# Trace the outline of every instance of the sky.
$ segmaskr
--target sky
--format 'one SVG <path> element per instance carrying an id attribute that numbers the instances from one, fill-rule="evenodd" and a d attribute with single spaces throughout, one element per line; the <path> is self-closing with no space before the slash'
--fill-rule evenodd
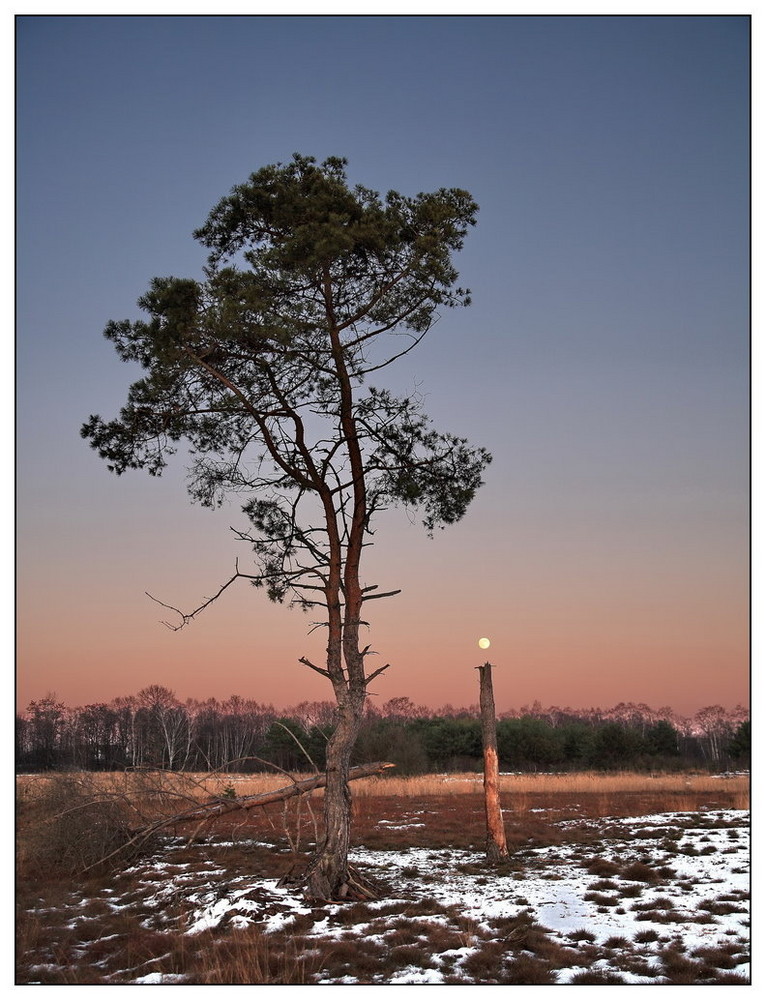
<path id="1" fill-rule="evenodd" d="M 371 687 L 378 703 L 404 696 L 435 709 L 478 702 L 478 663 L 492 660 L 498 711 L 533 703 L 586 708 L 632 701 L 689 715 L 704 706 L 747 704 L 749 695 L 749 128 L 749 19 L 735 16 L 263 16 L 219 17 L 21 16 L 16 23 L 16 696 L 19 707 L 52 692 L 70 706 L 101 702 L 160 683 L 183 699 L 240 696 L 281 707 L 333 697 L 329 684 L 297 661 L 323 655 L 312 617 L 274 605 L 243 583 L 182 632 L 170 632 L 147 592 L 176 607 L 192 607 L 215 591 L 248 554 L 229 529 L 245 521 L 235 502 L 214 513 L 190 505 L 181 455 L 160 480 L 138 472 L 115 478 L 78 433 L 90 413 L 115 416 L 137 372 L 121 362 L 101 333 L 109 319 L 141 318 L 136 302 L 155 275 L 200 276 L 206 252 L 191 236 L 220 198 L 258 168 L 300 154 L 347 157 L 349 182 L 410 195 L 443 187 L 465 187 L 480 205 L 478 221 L 456 263 L 474 304 L 443 316 L 394 376 L 403 389 L 418 386 L 437 425 L 493 452 L 485 483 L 464 520 L 430 540 L 401 513 L 385 516 L 365 577 L 402 595 L 370 605 L 371 666 L 392 665 Z"/>

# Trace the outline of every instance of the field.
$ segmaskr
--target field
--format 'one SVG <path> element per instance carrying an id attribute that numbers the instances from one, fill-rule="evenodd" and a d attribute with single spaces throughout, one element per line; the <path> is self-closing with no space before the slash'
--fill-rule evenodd
<path id="1" fill-rule="evenodd" d="M 83 793 L 100 796 L 98 817 L 126 804 L 144 819 L 210 795 L 243 796 L 285 783 L 278 777 L 226 775 L 216 777 L 155 775 L 19 777 L 19 848 L 17 984 L 746 984 L 749 980 L 749 802 L 747 777 L 698 775 L 502 775 L 501 797 L 511 858 L 502 868 L 488 868 L 484 858 L 484 819 L 480 777 L 470 775 L 367 779 L 354 783 L 354 864 L 381 886 L 379 902 L 315 905 L 276 884 L 310 850 L 321 815 L 321 794 L 227 816 L 204 828 L 165 830 L 148 851 L 107 872 L 94 867 L 82 874 L 98 822 L 76 807 Z"/>

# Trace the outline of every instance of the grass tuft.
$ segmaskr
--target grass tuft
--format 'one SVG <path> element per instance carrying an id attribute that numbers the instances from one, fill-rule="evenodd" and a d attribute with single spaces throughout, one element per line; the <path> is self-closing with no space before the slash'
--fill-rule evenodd
<path id="1" fill-rule="evenodd" d="M 662 877 L 657 870 L 642 862 L 636 862 L 623 868 L 620 874 L 620 878 L 630 881 L 634 881 L 648 883 L 656 883 L 661 881 Z"/>
<path id="2" fill-rule="evenodd" d="M 602 970 L 596 969 L 577 973 L 568 981 L 572 985 L 622 985 L 626 984 L 627 980 L 618 974 Z"/>

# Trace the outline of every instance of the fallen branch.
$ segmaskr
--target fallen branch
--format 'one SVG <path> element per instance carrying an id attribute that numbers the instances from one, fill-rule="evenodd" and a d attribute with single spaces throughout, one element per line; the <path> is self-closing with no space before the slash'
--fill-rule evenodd
<path id="1" fill-rule="evenodd" d="M 225 797 L 217 797 L 196 807 L 168 817 L 161 818 L 134 832 L 132 838 L 98 862 L 100 864 L 134 844 L 142 842 L 161 830 L 176 825 L 197 820 L 204 822 L 235 811 L 249 809 L 288 799 L 325 786 L 327 775 L 323 772 L 268 792 L 233 798 Z M 374 776 L 396 765 L 386 762 L 377 762 L 349 768 L 348 781 Z"/>

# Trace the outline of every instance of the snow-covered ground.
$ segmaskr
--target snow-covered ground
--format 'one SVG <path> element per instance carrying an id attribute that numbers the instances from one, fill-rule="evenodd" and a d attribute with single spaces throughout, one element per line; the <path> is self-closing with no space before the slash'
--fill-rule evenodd
<path id="1" fill-rule="evenodd" d="M 144 872 L 147 880 L 160 876 L 154 904 L 160 910 L 167 899 L 184 897 L 189 910 L 188 933 L 192 935 L 223 926 L 258 924 L 267 935 L 291 928 L 300 919 L 305 941 L 348 940 L 350 933 L 370 947 L 371 938 L 386 942 L 386 916 L 396 901 L 428 900 L 434 912 L 418 915 L 415 943 L 429 920 L 444 927 L 457 918 L 475 928 L 462 945 L 431 954 L 427 967 L 417 963 L 377 978 L 369 970 L 358 980 L 352 970 L 340 980 L 318 978 L 318 982 L 428 984 L 483 981 L 470 972 L 470 958 L 485 946 L 498 922 L 522 915 L 528 924 L 544 928 L 549 939 L 574 953 L 585 947 L 594 958 L 585 968 L 619 976 L 624 983 L 660 983 L 669 948 L 677 955 L 693 956 L 719 949 L 731 959 L 722 965 L 729 975 L 749 977 L 749 813 L 733 811 L 671 813 L 631 818 L 574 821 L 581 827 L 588 824 L 599 837 L 587 846 L 579 843 L 518 851 L 505 873 L 486 868 L 477 852 L 453 849 L 353 850 L 353 863 L 395 889 L 382 902 L 369 904 L 354 925 L 341 918 L 342 905 L 310 909 L 302 897 L 277 886 L 276 880 L 258 880 L 257 891 L 246 875 L 229 878 L 223 869 L 210 869 L 202 886 L 174 867 L 172 876 L 161 860 Z M 580 956 L 577 963 L 556 969 L 555 982 L 565 985 L 585 970 Z M 139 983 L 179 981 L 149 973 L 132 981 Z"/>

